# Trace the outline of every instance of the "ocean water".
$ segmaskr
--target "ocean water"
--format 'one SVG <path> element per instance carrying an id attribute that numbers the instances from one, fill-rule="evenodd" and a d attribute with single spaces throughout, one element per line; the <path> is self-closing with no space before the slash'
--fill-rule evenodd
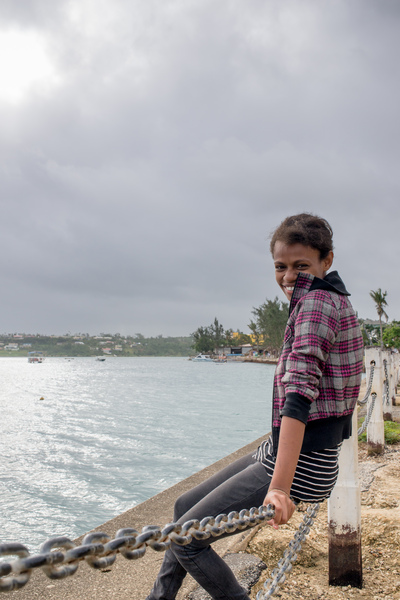
<path id="1" fill-rule="evenodd" d="M 221 364 L 192 362 L 184 358 L 108 358 L 103 362 L 90 358 L 48 358 L 41 364 L 30 364 L 23 358 L 0 358 L 1 461 L 0 474 L 0 542 L 16 541 L 25 544 L 31 552 L 37 552 L 44 541 L 55 535 L 66 535 L 73 539 L 165 489 L 268 432 L 270 428 L 272 386 L 274 366 L 268 365 L 236 363 Z"/>

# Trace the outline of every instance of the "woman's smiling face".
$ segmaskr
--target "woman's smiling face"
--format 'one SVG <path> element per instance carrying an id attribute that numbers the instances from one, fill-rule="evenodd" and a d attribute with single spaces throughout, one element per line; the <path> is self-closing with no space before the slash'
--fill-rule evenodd
<path id="1" fill-rule="evenodd" d="M 326 258 L 320 260 L 320 252 L 315 248 L 298 243 L 298 244 L 287 245 L 277 239 L 274 247 L 273 256 L 276 280 L 278 284 L 290 302 L 296 280 L 299 272 L 304 272 L 323 279 L 333 262 L 333 251 L 329 252 Z"/>

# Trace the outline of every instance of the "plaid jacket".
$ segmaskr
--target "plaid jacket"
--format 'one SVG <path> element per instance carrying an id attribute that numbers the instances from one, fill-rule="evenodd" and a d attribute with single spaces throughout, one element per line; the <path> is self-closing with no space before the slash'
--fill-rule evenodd
<path id="1" fill-rule="evenodd" d="M 282 351 L 275 373 L 273 403 L 273 436 L 277 442 L 282 416 L 290 416 L 306 423 L 305 443 L 302 450 L 315 449 L 319 446 L 326 447 L 327 439 L 315 444 L 310 438 L 316 437 L 317 425 L 322 425 L 313 421 L 326 420 L 327 430 L 332 432 L 332 427 L 345 421 L 347 429 L 349 420 L 342 418 L 352 414 L 359 394 L 363 356 L 363 341 L 357 318 L 348 298 L 349 294 L 338 274 L 335 270 L 322 280 L 307 273 L 299 273 L 292 296 Z M 348 437 L 350 432 L 342 433 L 331 436 L 331 443 L 337 443 L 336 438 Z M 326 437 L 319 426 L 319 437 Z"/>

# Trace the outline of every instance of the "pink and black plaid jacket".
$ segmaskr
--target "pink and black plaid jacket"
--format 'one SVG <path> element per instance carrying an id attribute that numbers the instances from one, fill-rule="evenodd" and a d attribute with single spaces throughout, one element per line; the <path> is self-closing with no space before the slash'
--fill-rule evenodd
<path id="1" fill-rule="evenodd" d="M 322 280 L 307 273 L 299 273 L 292 296 L 282 351 L 274 377 L 273 416 L 272 420 L 274 447 L 276 452 L 282 415 L 290 416 L 306 423 L 306 428 L 302 452 L 332 447 L 351 434 L 351 418 L 359 393 L 361 379 L 363 355 L 363 341 L 357 317 L 348 298 L 349 294 L 338 274 L 335 270 Z"/>

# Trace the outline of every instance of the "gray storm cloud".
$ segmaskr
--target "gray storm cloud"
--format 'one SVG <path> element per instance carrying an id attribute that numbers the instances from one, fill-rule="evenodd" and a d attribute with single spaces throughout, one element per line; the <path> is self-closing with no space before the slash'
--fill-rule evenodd
<path id="1" fill-rule="evenodd" d="M 0 142 L 1 232 L 2 251 L 0 259 L 3 287 L 1 330 L 52 333 L 75 331 L 185 335 L 217 316 L 226 327 L 246 329 L 252 307 L 278 294 L 268 252 L 268 234 L 289 213 L 305 211 L 319 213 L 331 222 L 335 236 L 336 265 L 352 295 L 354 305 L 361 317 L 375 317 L 369 291 L 378 287 L 388 290 L 389 317 L 400 319 L 397 237 L 399 218 L 399 84 L 397 60 L 399 52 L 399 12 L 397 3 L 359 0 L 355 2 L 260 2 L 163 1 L 81 0 L 77 2 L 3 2 L 0 11 L 0 31 L 26 35 L 27 53 L 32 34 L 45 50 L 52 75 L 39 75 L 17 101 L 0 94 L 3 122 Z"/>

